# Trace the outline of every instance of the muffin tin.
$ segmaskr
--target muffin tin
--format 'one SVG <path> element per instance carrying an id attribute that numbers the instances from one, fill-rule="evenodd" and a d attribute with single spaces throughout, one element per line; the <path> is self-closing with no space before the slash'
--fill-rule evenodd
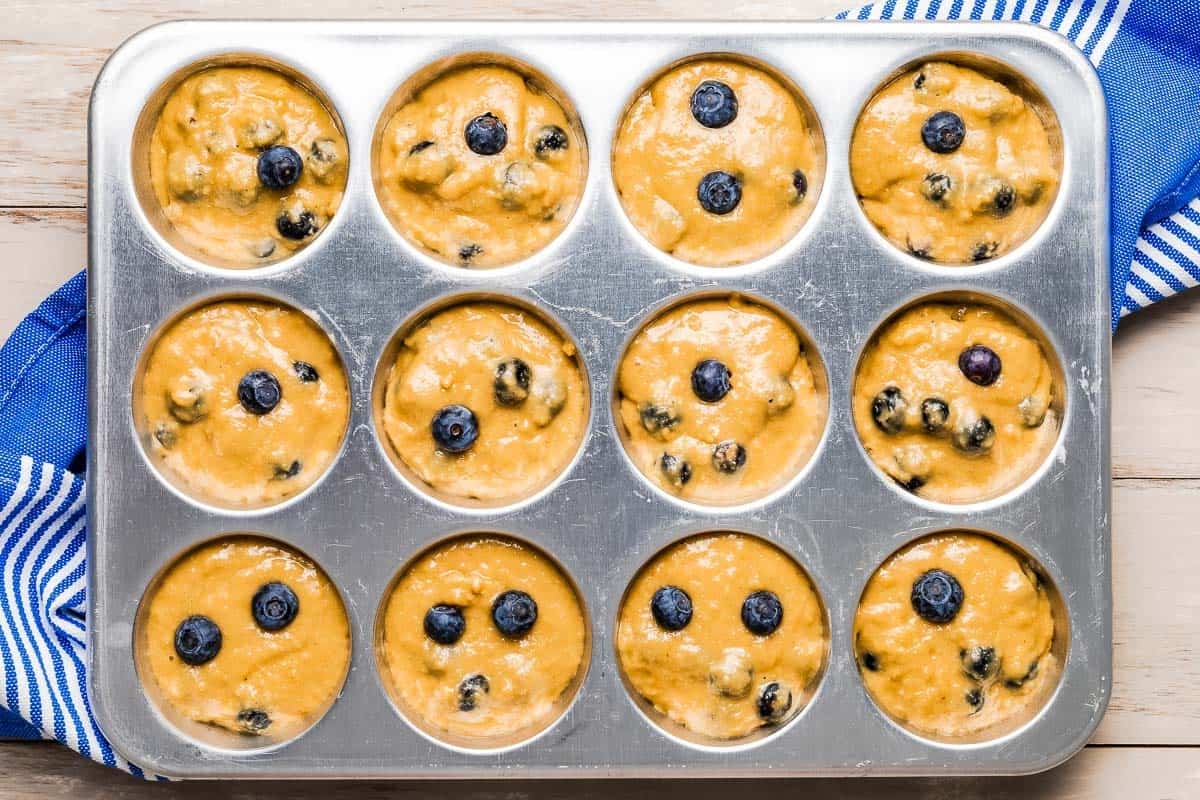
<path id="1" fill-rule="evenodd" d="M 259 777 L 734 776 L 1027 773 L 1055 765 L 1080 749 L 1102 717 L 1111 692 L 1107 126 L 1103 97 L 1091 66 L 1065 39 L 1028 25 L 973 23 L 810 23 L 178 22 L 139 33 L 113 55 L 96 82 L 90 114 L 89 661 L 93 710 L 118 751 L 147 770 L 177 777 Z M 309 312 L 332 339 L 346 366 L 352 404 L 349 431 L 337 461 L 313 487 L 277 506 L 243 511 L 221 510 L 189 498 L 160 477 L 144 454 L 131 405 L 140 358 L 158 331 L 181 311 L 211 298 L 271 298 Z M 533 738 L 483 750 L 444 742 L 411 726 L 389 701 L 375 664 L 376 616 L 394 577 L 411 558 L 447 536 L 476 530 L 524 538 L 554 557 L 579 588 L 591 628 L 589 661 L 580 689 L 557 722 Z M 288 742 L 198 740 L 176 729 L 149 702 L 135 665 L 133 628 L 143 594 L 160 570 L 198 543 L 237 531 L 275 537 L 317 561 L 341 592 L 350 618 L 353 660 L 342 695 L 308 732 Z M 634 333 L 659 310 L 690 296 L 735 292 L 780 309 L 796 320 L 824 369 L 830 404 L 824 435 L 809 464 L 778 493 L 738 507 L 702 507 L 679 501 L 652 487 L 625 456 L 613 411 L 617 359 Z M 589 170 L 581 204 L 563 234 L 539 254 L 507 268 L 474 271 L 448 266 L 414 250 L 389 224 L 375 194 L 372 170 L 381 115 L 398 87 L 431 64 L 451 65 L 483 55 L 525 65 L 563 90 L 588 136 Z M 613 186 L 608 153 L 622 113 L 641 86 L 675 62 L 703 53 L 731 54 L 764 63 L 794 82 L 810 103 L 824 138 L 827 168 L 811 217 L 793 240 L 759 262 L 728 268 L 691 267 L 653 248 L 627 222 Z M 808 571 L 827 611 L 830 636 L 828 662 L 812 702 L 794 719 L 767 734 L 732 743 L 700 742 L 673 733 L 626 691 L 614 653 L 614 626 L 621 598 L 638 569 L 664 546 L 694 533 L 721 530 L 758 534 L 779 546 Z M 898 547 L 930 532 L 957 528 L 987 532 L 1027 553 L 1058 592 L 1062 678 L 1048 702 L 1020 728 L 984 741 L 947 743 L 916 736 L 890 721 L 868 697 L 853 658 L 852 625 L 858 599 L 872 572 Z M 592 407 L 584 443 L 574 462 L 544 491 L 506 507 L 464 506 L 427 494 L 394 465 L 378 432 L 378 375 L 400 327 L 456 297 L 506 299 L 537 309 L 574 340 L 587 374 Z M 916 498 L 882 478 L 857 442 L 849 406 L 856 362 L 870 336 L 892 313 L 918 299 L 949 293 L 1012 307 L 1040 327 L 1047 354 L 1061 366 L 1063 414 L 1058 444 L 1039 471 L 1015 490 L 987 502 L 951 507 Z M 846 158 L 856 117 L 873 92 L 904 68 L 933 57 L 1005 70 L 1037 87 L 1057 116 L 1062 138 L 1063 183 L 1048 218 L 1030 240 L 1002 258 L 972 267 L 940 267 L 900 253 L 878 234 L 857 205 Z M 315 242 L 287 260 L 257 270 L 235 271 L 207 265 L 176 250 L 144 206 L 146 170 L 138 160 L 164 92 L 198 67 L 231 62 L 270 64 L 307 82 L 326 98 L 348 135 L 350 170 L 342 208 Z"/>

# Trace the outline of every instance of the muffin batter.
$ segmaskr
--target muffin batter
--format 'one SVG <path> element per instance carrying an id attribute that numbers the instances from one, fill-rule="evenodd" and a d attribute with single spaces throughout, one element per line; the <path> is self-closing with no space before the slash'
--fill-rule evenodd
<path id="1" fill-rule="evenodd" d="M 1018 718 L 1044 700 L 1057 681 L 1058 663 L 1050 648 L 1055 635 L 1055 622 L 1047 592 L 1036 572 L 1010 549 L 982 535 L 952 531 L 921 539 L 896 553 L 879 568 L 866 587 L 855 620 L 855 649 L 862 676 L 873 698 L 886 713 L 922 733 L 942 737 L 967 737 Z M 914 582 L 933 569 L 951 574 L 961 587 L 961 607 L 949 622 L 930 622 L 917 613 L 913 600 Z"/>
<path id="2" fill-rule="evenodd" d="M 273 70 L 247 66 L 209 68 L 186 79 L 170 94 L 154 128 L 150 146 L 150 174 L 154 191 L 165 217 L 186 244 L 225 266 L 246 268 L 281 260 L 307 245 L 326 226 L 340 204 L 346 180 L 347 150 L 345 136 L 323 103 L 295 81 Z M 289 147 L 300 162 L 298 180 L 278 189 L 263 182 L 259 171 L 265 151 Z"/>
<path id="3" fill-rule="evenodd" d="M 620 417 L 626 435 L 623 440 L 635 465 L 656 485 L 684 499 L 700 503 L 729 504 L 761 497 L 791 478 L 811 457 L 823 428 L 827 406 L 824 394 L 817 389 L 809 360 L 794 328 L 780 316 L 764 307 L 733 297 L 693 301 L 671 309 L 646 325 L 631 343 L 621 363 L 618 384 Z M 697 392 L 697 377 L 712 379 L 705 369 L 717 373 L 718 385 L 700 388 L 719 390 L 706 401 Z"/>
<path id="4" fill-rule="evenodd" d="M 904 488 L 927 499 L 949 503 L 967 503 L 994 497 L 1022 483 L 1044 460 L 1057 440 L 1058 418 L 1053 405 L 1058 391 L 1050 365 L 1039 343 L 1006 313 L 987 305 L 926 303 L 910 309 L 885 325 L 864 351 L 855 384 L 853 414 L 863 445 L 877 466 Z M 964 357 L 990 351 L 995 357 L 986 375 L 974 377 L 992 383 L 979 383 L 964 372 Z"/>
<path id="5" fill-rule="evenodd" d="M 346 677 L 350 653 L 349 627 L 341 598 L 322 571 L 303 555 L 267 540 L 253 537 L 226 537 L 193 550 L 173 565 L 145 599 L 138 638 L 143 663 L 166 705 L 183 718 L 238 733 L 282 740 L 297 735 L 315 722 L 334 701 Z M 189 666 L 175 646 L 184 621 L 200 616 L 219 628 L 219 648 L 207 662 Z M 292 591 L 297 602 L 294 618 L 275 630 L 264 629 L 251 607 L 260 589 L 279 582 Z"/>
<path id="6" fill-rule="evenodd" d="M 706 266 L 736 265 L 763 257 L 791 238 L 808 218 L 820 188 L 822 167 L 815 136 L 793 93 L 764 71 L 737 60 L 708 58 L 683 64 L 658 77 L 631 105 L 620 127 L 613 152 L 613 176 L 623 207 L 635 227 L 655 246 L 683 260 Z M 714 213 L 702 205 L 699 196 L 702 181 L 713 172 L 725 173 L 741 194 L 735 208 Z M 709 116 L 714 105 L 718 118 Z"/>
<path id="7" fill-rule="evenodd" d="M 264 301 L 221 301 L 196 309 L 172 324 L 152 347 L 140 383 L 142 431 L 148 453 L 178 485 L 202 499 L 226 507 L 261 507 L 299 493 L 313 483 L 335 459 L 348 421 L 348 388 L 341 362 L 327 337 L 309 317 L 297 310 Z"/>
<path id="8" fill-rule="evenodd" d="M 405 570 L 386 602 L 380 642 L 384 676 L 403 708 L 429 727 L 473 740 L 533 734 L 550 724 L 565 706 L 570 688 L 585 668 L 586 624 L 575 591 L 554 564 L 537 550 L 506 538 L 469 536 L 454 539 L 425 554 Z M 512 589 L 524 593 L 536 604 L 536 619 L 526 631 L 514 635 L 501 632 L 494 619 L 493 607 L 499 597 Z M 433 607 L 449 608 L 461 625 L 454 640 L 443 644 L 430 636 L 427 616 Z"/>
<path id="9" fill-rule="evenodd" d="M 530 495 L 551 481 L 571 461 L 581 442 L 588 415 L 588 400 L 574 346 L 528 310 L 497 303 L 466 303 L 436 313 L 406 336 L 388 376 L 382 424 L 389 442 L 405 465 L 435 490 L 453 497 L 491 502 L 511 501 Z M 463 408 L 471 415 L 466 435 L 475 434 L 461 451 L 458 444 L 438 440 L 436 426 L 439 414 L 448 408 Z"/>
<path id="10" fill-rule="evenodd" d="M 889 241 L 917 257 L 950 264 L 968 264 L 1000 256 L 1025 241 L 1047 216 L 1059 184 L 1059 156 L 1037 111 L 1020 96 L 974 70 L 945 63 L 927 63 L 891 82 L 871 100 L 857 123 L 851 146 L 851 176 L 866 215 Z M 933 149 L 925 142 L 926 126 L 933 137 Z"/>
<path id="11" fill-rule="evenodd" d="M 586 145 L 578 126 L 569 121 L 561 105 L 532 81 L 510 67 L 481 65 L 455 69 L 429 83 L 398 109 L 387 123 L 381 138 L 378 169 L 379 197 L 392 223 L 406 237 L 445 262 L 470 267 L 495 267 L 524 259 L 544 247 L 563 230 L 578 204 L 586 172 Z"/>
<path id="12" fill-rule="evenodd" d="M 827 639 L 823 611 L 810 580 L 790 558 L 771 544 L 752 536 L 722 533 L 696 536 L 665 549 L 640 571 L 627 593 L 620 610 L 616 637 L 620 665 L 633 689 L 673 721 L 702 736 L 725 740 L 744 736 L 765 725 L 778 724 L 800 712 L 811 695 L 825 662 Z M 745 623 L 743 606 L 748 597 L 764 590 L 774 594 L 782 609 L 782 622 L 765 636 L 752 632 Z M 681 590 L 690 598 L 691 619 L 679 630 L 671 630 L 660 623 L 651 607 L 657 592 L 665 586 Z"/>

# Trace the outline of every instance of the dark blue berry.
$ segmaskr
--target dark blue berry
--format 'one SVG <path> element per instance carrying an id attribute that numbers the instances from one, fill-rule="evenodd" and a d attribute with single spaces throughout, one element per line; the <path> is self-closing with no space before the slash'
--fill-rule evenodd
<path id="1" fill-rule="evenodd" d="M 467 263 L 483 252 L 482 246 L 474 243 L 470 243 L 460 247 L 458 253 L 459 259 Z"/>
<path id="2" fill-rule="evenodd" d="M 926 147 L 935 153 L 944 154 L 956 151 L 961 145 L 965 135 L 965 126 L 962 119 L 957 114 L 947 111 L 939 111 L 932 115 L 923 123 L 921 131 L 922 139 Z"/>
<path id="3" fill-rule="evenodd" d="M 456 643 L 462 636 L 465 630 L 466 623 L 460 608 L 446 604 L 438 604 L 431 607 L 425 614 L 423 625 L 425 634 L 431 639 L 439 644 L 448 645 Z"/>
<path id="4" fill-rule="evenodd" d="M 299 380 L 304 383 L 315 382 L 319 380 L 319 374 L 313 365 L 303 361 L 293 361 L 293 368 Z"/>
<path id="5" fill-rule="evenodd" d="M 546 158 L 549 153 L 567 149 L 569 145 L 569 140 L 565 131 L 557 125 L 547 125 L 540 130 L 534 145 L 535 154 L 540 158 Z"/>
<path id="6" fill-rule="evenodd" d="M 669 430 L 681 423 L 681 417 L 668 407 L 654 404 L 647 404 L 640 407 L 639 414 L 642 425 L 649 433 L 654 434 L 662 430 Z"/>
<path id="7" fill-rule="evenodd" d="M 296 476 L 302 470 L 302 462 L 299 460 L 294 460 L 286 465 L 280 464 L 276 464 L 273 469 L 273 477 L 278 480 L 285 480 Z"/>
<path id="8" fill-rule="evenodd" d="M 713 129 L 722 128 L 734 121 L 738 112 L 738 103 L 736 95 L 728 85 L 714 80 L 705 80 L 695 89 L 691 97 L 691 114 L 703 126 Z"/>
<path id="9" fill-rule="evenodd" d="M 479 155 L 488 156 L 495 155 L 504 150 L 507 144 L 507 130 L 505 124 L 492 113 L 488 112 L 474 118 L 467 123 L 465 130 L 465 138 L 470 150 Z"/>
<path id="10" fill-rule="evenodd" d="M 444 407 L 435 414 L 431 425 L 432 435 L 439 448 L 450 453 L 461 453 L 470 449 L 478 438 L 479 430 L 475 414 L 464 406 L 456 404 Z"/>
<path id="11" fill-rule="evenodd" d="M 968 705 L 975 710 L 971 713 L 976 713 L 983 708 L 985 697 L 981 690 L 977 689 L 972 689 L 966 693 L 965 698 Z"/>
<path id="12" fill-rule="evenodd" d="M 494 398 L 497 404 L 508 407 L 520 406 L 527 398 L 532 376 L 531 368 L 524 360 L 515 357 L 503 360 L 497 365 L 493 385 Z"/>
<path id="13" fill-rule="evenodd" d="M 735 473 L 744 465 L 747 459 L 747 452 L 741 444 L 733 440 L 725 440 L 715 446 L 713 452 L 713 465 L 719 471 L 725 473 Z"/>
<path id="14" fill-rule="evenodd" d="M 808 189 L 808 181 L 806 176 L 800 169 L 795 169 L 792 175 L 792 183 L 795 194 L 792 200 L 795 203 L 799 203 L 806 197 Z"/>
<path id="15" fill-rule="evenodd" d="M 300 178 L 303 168 L 303 159 L 295 150 L 288 146 L 278 145 L 267 148 L 259 155 L 257 163 L 257 174 L 261 183 L 268 188 L 275 189 L 285 189 L 296 183 Z"/>
<path id="16" fill-rule="evenodd" d="M 941 431 L 945 426 L 948 420 L 950 412 L 948 405 L 942 399 L 930 397 L 922 401 L 921 407 L 922 423 L 924 428 L 927 432 L 934 433 Z"/>
<path id="17" fill-rule="evenodd" d="M 710 213 L 718 215 L 725 215 L 734 211 L 740 202 L 742 192 L 740 179 L 730 174 L 722 171 L 713 171 L 703 177 L 698 186 L 697 195 L 700 205 Z"/>
<path id="18" fill-rule="evenodd" d="M 989 679 L 997 673 L 999 668 L 999 660 L 996 656 L 994 648 L 990 647 L 974 646 L 968 650 L 964 649 L 960 653 L 966 675 L 978 681 L 984 681 Z"/>
<path id="19" fill-rule="evenodd" d="M 690 596 L 682 589 L 674 586 L 665 586 L 658 589 L 652 597 L 650 605 L 652 615 L 659 626 L 667 631 L 679 631 L 686 627 L 692 619 L 693 607 Z"/>
<path id="20" fill-rule="evenodd" d="M 237 715 L 237 721 L 242 730 L 248 733 L 257 734 L 268 728 L 271 724 L 271 719 L 267 713 L 260 709 L 241 709 Z"/>
<path id="21" fill-rule="evenodd" d="M 971 259 L 974 263 L 987 260 L 997 255 L 999 248 L 999 243 L 994 241 L 980 242 L 972 248 Z"/>
<path id="22" fill-rule="evenodd" d="M 174 647 L 177 654 L 184 663 L 193 666 L 200 666 L 214 659 L 222 647 L 222 634 L 220 628 L 210 619 L 201 615 L 193 615 L 182 621 L 176 629 L 174 639 Z"/>
<path id="23" fill-rule="evenodd" d="M 269 372 L 262 370 L 253 370 L 245 375 L 239 383 L 237 392 L 239 401 L 245 410 L 256 415 L 264 415 L 270 413 L 279 403 L 282 397 L 281 387 L 277 379 Z"/>
<path id="24" fill-rule="evenodd" d="M 759 590 L 748 595 L 743 603 L 741 611 L 741 618 L 745 626 L 751 633 L 762 636 L 766 636 L 775 632 L 782 623 L 783 615 L 783 607 L 778 597 L 772 592 L 765 590 Z"/>
<path id="25" fill-rule="evenodd" d="M 888 434 L 894 434 L 900 432 L 904 427 L 908 406 L 907 402 L 899 388 L 893 386 L 889 386 L 880 391 L 873 399 L 871 408 L 873 420 L 878 428 Z"/>
<path id="26" fill-rule="evenodd" d="M 538 609 L 536 602 L 529 594 L 518 590 L 507 590 L 495 598 L 492 607 L 492 618 L 495 625 L 502 635 L 509 637 L 520 637 L 527 633 L 537 621 Z"/>
<path id="27" fill-rule="evenodd" d="M 924 573 L 914 582 L 911 594 L 911 601 L 914 611 L 925 620 L 935 623 L 946 623 L 954 619 L 960 609 L 964 599 L 964 591 L 955 577 L 942 569 L 933 569 Z"/>
<path id="28" fill-rule="evenodd" d="M 760 718 L 769 723 L 779 723 L 785 718 L 792 706 L 793 700 L 791 691 L 786 687 L 775 681 L 770 681 L 761 687 L 756 703 L 756 709 Z"/>
<path id="29" fill-rule="evenodd" d="M 692 468 L 687 461 L 677 456 L 665 452 L 660 458 L 660 469 L 665 477 L 676 487 L 680 488 L 688 483 L 692 475 Z"/>
<path id="30" fill-rule="evenodd" d="M 1014 206 L 1016 197 L 1014 187 L 1003 183 L 997 191 L 993 198 L 993 207 L 997 215 L 1002 216 L 1007 214 Z"/>
<path id="31" fill-rule="evenodd" d="M 477 707 L 480 696 L 490 693 L 490 683 L 484 675 L 476 673 L 469 675 L 462 680 L 458 687 L 458 706 L 460 711 L 467 712 L 473 711 Z"/>
<path id="32" fill-rule="evenodd" d="M 921 192 L 929 200 L 933 202 L 941 202 L 949 192 L 952 187 L 952 182 L 950 176 L 940 173 L 928 173 L 922 181 Z"/>
<path id="33" fill-rule="evenodd" d="M 875 654 L 867 651 L 862 652 L 860 657 L 862 666 L 868 671 L 875 672 L 879 670 L 879 663 L 878 658 Z"/>
<path id="34" fill-rule="evenodd" d="M 691 376 L 691 385 L 694 392 L 699 399 L 707 403 L 717 403 L 731 390 L 731 371 L 721 362 L 714 359 L 706 359 L 699 362 L 693 369 Z"/>
<path id="35" fill-rule="evenodd" d="M 973 421 L 969 421 L 956 431 L 953 438 L 955 446 L 968 454 L 975 455 L 988 452 L 993 447 L 995 440 L 995 431 L 994 426 L 987 417 L 981 416 Z"/>
<path id="36" fill-rule="evenodd" d="M 299 612 L 299 601 L 294 591 L 287 585 L 279 582 L 270 582 L 259 588 L 252 599 L 252 614 L 258 626 L 265 631 L 278 631 L 290 625 Z"/>
<path id="37" fill-rule="evenodd" d="M 293 240 L 303 240 L 317 232 L 318 226 L 312 213 L 308 211 L 301 211 L 297 216 L 288 210 L 278 216 L 276 222 L 276 228 L 283 237 Z"/>
<path id="38" fill-rule="evenodd" d="M 972 382 L 981 386 L 990 386 L 999 378 L 1002 368 L 1001 359 L 994 351 L 983 345 L 972 345 L 961 352 L 958 361 L 958 365 L 963 375 Z"/>

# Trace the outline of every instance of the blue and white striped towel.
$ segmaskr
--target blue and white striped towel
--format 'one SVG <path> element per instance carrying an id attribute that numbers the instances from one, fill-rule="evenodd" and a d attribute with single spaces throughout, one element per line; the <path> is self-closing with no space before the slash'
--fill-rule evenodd
<path id="1" fill-rule="evenodd" d="M 81 474 L 86 436 L 85 275 L 81 272 L 21 323 L 0 352 L 0 661 L 4 683 L 0 704 L 0 737 L 53 738 L 98 761 L 146 777 L 141 770 L 116 755 L 91 716 L 85 678 L 85 492 Z M 863 19 L 1018 19 L 1037 23 L 1070 37 L 1096 64 L 1108 99 L 1112 126 L 1112 276 L 1114 329 L 1120 317 L 1200 282 L 1200 130 L 1193 121 L 1200 105 L 1200 3 L 1190 0 L 890 0 L 839 16 Z"/>

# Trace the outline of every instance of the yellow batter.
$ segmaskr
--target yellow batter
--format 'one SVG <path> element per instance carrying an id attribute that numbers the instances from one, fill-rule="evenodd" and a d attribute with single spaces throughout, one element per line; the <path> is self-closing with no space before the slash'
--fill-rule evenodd
<path id="1" fill-rule="evenodd" d="M 866 587 L 855 620 L 855 649 L 860 671 L 870 693 L 885 712 L 921 733 L 942 737 L 966 737 L 1016 719 L 1044 699 L 1057 681 L 1058 663 L 1050 648 L 1055 635 L 1055 622 L 1047 593 L 1036 572 L 1010 549 L 984 536 L 959 531 L 923 538 L 894 554 L 880 567 Z M 948 572 L 961 584 L 964 600 L 955 618 L 945 623 L 930 622 L 915 613 L 911 598 L 914 581 L 933 568 Z"/>
<path id="2" fill-rule="evenodd" d="M 799 712 L 805 705 L 822 670 L 828 645 L 822 606 L 809 579 L 789 557 L 772 545 L 753 536 L 719 533 L 693 537 L 662 551 L 637 574 L 620 609 L 616 639 L 621 668 L 633 688 L 663 715 L 699 735 L 720 739 L 731 739 L 747 735 L 766 724 L 778 724 Z M 783 606 L 782 623 L 770 635 L 755 635 L 744 624 L 740 615 L 745 597 L 761 589 L 775 593 Z M 690 622 L 682 630 L 668 631 L 659 625 L 650 609 L 655 592 L 665 586 L 679 587 L 691 597 L 693 612 Z M 791 696 L 790 706 L 777 718 L 765 721 L 758 708 L 763 687 L 777 683 L 776 696 Z"/>
<path id="3" fill-rule="evenodd" d="M 381 138 L 378 175 L 381 202 L 392 223 L 406 238 L 445 262 L 470 267 L 495 267 L 524 259 L 544 247 L 563 230 L 578 204 L 586 173 L 586 145 L 579 126 L 570 121 L 560 104 L 525 76 L 507 66 L 487 65 L 458 68 L 433 80 L 397 110 L 387 123 Z M 498 154 L 478 155 L 468 145 L 465 134 L 469 121 L 486 113 L 498 118 L 505 128 L 507 143 Z"/>
<path id="4" fill-rule="evenodd" d="M 613 176 L 622 204 L 633 225 L 658 248 L 691 263 L 710 266 L 736 265 L 757 259 L 777 249 L 798 231 L 814 207 L 823 168 L 813 132 L 793 93 L 766 72 L 736 60 L 711 58 L 682 64 L 664 74 L 633 102 L 622 122 L 613 151 Z M 705 127 L 691 113 L 691 95 L 704 81 L 720 81 L 734 91 L 738 107 L 736 119 L 720 128 Z M 741 180 L 742 198 L 734 211 L 721 215 L 706 211 L 697 200 L 698 185 L 706 173 L 724 171 Z M 802 171 L 803 193 L 797 190 L 795 172 Z"/>
<path id="5" fill-rule="evenodd" d="M 589 403 L 574 346 L 528 310 L 497 303 L 466 303 L 438 312 L 407 335 L 388 376 L 383 415 L 384 430 L 397 455 L 419 478 L 438 491 L 455 497 L 494 502 L 516 500 L 538 491 L 566 467 L 578 449 L 587 421 Z M 478 419 L 479 438 L 468 451 L 455 454 L 441 449 L 431 434 L 431 421 L 441 408 L 455 404 L 468 407 Z M 517 395 L 506 405 L 497 400 L 497 379 L 502 364 L 519 358 L 529 369 L 526 388 L 512 387 Z"/>
<path id="6" fill-rule="evenodd" d="M 348 387 L 342 365 L 330 341 L 315 323 L 301 311 L 262 301 L 221 301 L 191 311 L 170 326 L 152 347 L 140 380 L 141 420 L 148 454 L 182 487 L 204 500 L 226 507 L 257 507 L 274 503 L 306 489 L 326 470 L 338 452 L 348 421 Z M 282 393 L 276 406 L 266 414 L 251 413 L 241 402 L 238 389 L 247 374 L 264 370 L 276 379 Z"/>
<path id="7" fill-rule="evenodd" d="M 1023 97 L 972 69 L 934 61 L 906 73 L 887 85 L 870 101 L 857 123 L 851 146 L 851 172 L 855 188 L 867 216 L 894 245 L 922 258 L 953 264 L 970 264 L 1006 253 L 1028 238 L 1044 219 L 1056 195 L 1059 181 L 1059 156 L 1038 113 Z M 966 129 L 958 150 L 947 153 L 932 152 L 922 140 L 922 126 L 934 114 L 943 110 L 959 115 Z"/>
<path id="8" fill-rule="evenodd" d="M 155 194 L 167 220 L 186 244 L 226 266 L 249 268 L 281 260 L 307 245 L 326 226 L 340 204 L 346 180 L 348 153 L 345 138 L 333 117 L 317 98 L 289 77 L 261 67 L 213 67 L 189 77 L 170 94 L 157 122 L 150 143 L 150 174 Z M 289 146 L 304 159 L 299 181 L 285 189 L 270 189 L 260 182 L 257 171 L 258 155 L 269 146 Z M 277 222 L 282 215 L 313 231 L 300 240 L 282 235 Z"/>
<path id="9" fill-rule="evenodd" d="M 885 325 L 863 352 L 855 384 L 853 414 L 862 443 L 878 467 L 902 486 L 927 499 L 950 503 L 968 503 L 996 496 L 1022 483 L 1044 460 L 1057 440 L 1058 418 L 1052 405 L 1061 388 L 1055 385 L 1053 371 L 1039 343 L 1010 316 L 990 306 L 927 303 L 912 308 Z M 969 381 L 958 365 L 963 350 L 976 345 L 987 346 L 1000 358 L 1001 372 L 993 384 L 985 386 Z M 892 421 L 899 430 L 890 433 L 875 422 L 874 405 L 881 392 L 900 391 Z M 988 450 L 963 449 L 963 435 L 983 420 L 989 421 L 995 432 Z M 923 415 L 926 400 L 943 401 L 949 414 L 939 429 L 930 432 Z"/>
<path id="10" fill-rule="evenodd" d="M 808 357 L 793 327 L 776 313 L 737 297 L 693 301 L 672 309 L 650 322 L 633 340 L 621 363 L 618 379 L 619 409 L 627 449 L 636 466 L 656 485 L 684 499 L 702 503 L 729 504 L 761 497 L 788 480 L 805 464 L 815 448 L 824 425 L 826 410 L 825 394 L 817 389 Z M 731 389 L 719 402 L 703 402 L 692 389 L 692 374 L 698 362 L 716 358 L 729 369 Z M 746 460 L 733 472 L 717 467 L 717 450 L 724 442 L 742 446 Z"/>
<path id="11" fill-rule="evenodd" d="M 244 734 L 283 740 L 299 734 L 321 716 L 341 690 L 350 658 L 350 634 L 345 610 L 338 593 L 321 570 L 303 555 L 267 540 L 253 537 L 227 537 L 195 549 L 173 565 L 143 601 L 145 610 L 137 637 L 143 663 L 166 704 L 183 718 Z M 202 615 L 220 627 L 220 650 L 209 662 L 190 667 L 175 650 L 176 631 L 181 622 L 194 615 Z M 288 626 L 271 632 L 261 629 L 252 613 L 252 601 L 259 588 L 273 581 L 287 584 L 299 601 L 298 612 Z"/>
<path id="12" fill-rule="evenodd" d="M 531 735 L 550 724 L 562 710 L 569 689 L 584 668 L 586 627 L 578 596 L 558 568 L 539 551 L 506 538 L 469 536 L 456 538 L 423 555 L 404 572 L 386 602 L 381 641 L 384 675 L 403 708 L 431 728 L 472 739 L 490 739 L 518 734 Z M 518 638 L 502 635 L 492 620 L 492 603 L 499 594 L 514 589 L 527 593 L 537 604 L 538 614 L 532 628 Z M 443 604 L 457 607 L 465 620 L 465 630 L 454 644 L 440 644 L 427 636 L 422 622 L 430 607 Z M 469 679 L 477 687 L 466 704 L 460 687 Z"/>

